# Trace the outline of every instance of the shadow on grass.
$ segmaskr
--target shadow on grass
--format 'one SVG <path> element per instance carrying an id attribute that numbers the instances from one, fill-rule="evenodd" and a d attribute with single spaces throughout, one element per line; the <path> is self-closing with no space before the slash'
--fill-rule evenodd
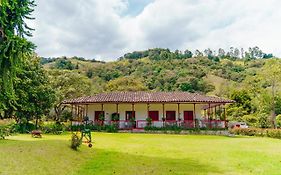
<path id="1" fill-rule="evenodd" d="M 90 175 L 95 174 L 95 175 L 100 174 L 104 175 L 109 174 L 122 174 L 131 175 L 138 174 L 136 175 L 149 174 L 182 174 L 186 175 L 191 174 L 222 174 L 223 172 L 219 170 L 219 167 L 211 165 L 199 163 L 198 161 L 189 159 L 178 159 L 163 157 L 151 157 L 126 153 L 115 152 L 111 151 L 107 151 L 100 149 L 95 149 L 95 153 L 94 157 L 80 168 L 75 174 L 86 174 Z"/>

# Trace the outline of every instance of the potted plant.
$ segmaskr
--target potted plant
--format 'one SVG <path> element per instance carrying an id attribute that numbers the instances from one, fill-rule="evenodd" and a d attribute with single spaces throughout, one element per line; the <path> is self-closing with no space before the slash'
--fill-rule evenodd
<path id="1" fill-rule="evenodd" d="M 149 117 L 146 118 L 147 126 L 151 126 L 152 124 L 152 119 Z"/>
<path id="2" fill-rule="evenodd" d="M 101 125 L 103 125 L 105 118 L 104 114 L 102 113 L 100 113 L 99 116 L 99 118 L 98 118 L 101 123 Z"/>
<path id="3" fill-rule="evenodd" d="M 134 115 L 133 117 L 132 117 L 129 119 L 130 123 L 133 128 L 136 128 L 136 123 Z"/>

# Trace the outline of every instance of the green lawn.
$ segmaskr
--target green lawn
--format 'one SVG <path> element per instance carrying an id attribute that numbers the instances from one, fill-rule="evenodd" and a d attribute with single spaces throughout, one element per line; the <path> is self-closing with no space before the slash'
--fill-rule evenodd
<path id="1" fill-rule="evenodd" d="M 74 151 L 69 148 L 69 143 L 70 135 L 44 135 L 42 139 L 31 138 L 30 135 L 20 135 L 9 137 L 9 140 L 0 140 L 0 174 L 41 174 L 39 175 L 50 174 L 60 175 L 69 174 L 103 174 L 180 174 L 260 174 L 281 174 L 281 140 L 276 139 L 252 137 L 237 137 L 233 138 L 220 136 L 175 135 L 153 134 L 127 134 L 119 133 L 115 134 L 103 133 L 92 133 L 95 141 L 93 148 L 89 148 L 84 145 L 78 151 Z"/>

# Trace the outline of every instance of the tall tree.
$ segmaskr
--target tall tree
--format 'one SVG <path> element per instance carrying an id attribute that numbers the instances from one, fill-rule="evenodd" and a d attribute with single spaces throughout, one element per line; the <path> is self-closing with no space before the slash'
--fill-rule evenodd
<path id="1" fill-rule="evenodd" d="M 33 0 L 1 0 L 0 3 L 0 50 L 0 75 L 1 83 L 0 87 L 1 93 L 5 94 L 6 97 L 10 98 L 14 97 L 13 94 L 13 83 L 15 75 L 15 69 L 24 58 L 31 55 L 35 46 L 30 42 L 25 39 L 26 36 L 31 36 L 31 31 L 32 29 L 28 27 L 25 21 L 27 19 L 34 19 L 30 17 L 30 16 L 33 11 L 33 8 L 35 5 Z"/>
<path id="2" fill-rule="evenodd" d="M 27 120 L 27 121 L 31 119 L 36 119 L 36 125 L 37 127 L 38 119 L 42 116 L 48 114 L 53 105 L 55 98 L 55 92 L 50 85 L 49 80 L 43 68 L 39 62 L 40 61 L 37 57 L 33 57 L 27 60 L 22 63 L 22 68 L 18 70 L 16 74 L 16 78 L 14 83 L 15 93 L 17 99 L 15 116 L 18 121 L 23 118 Z"/>
<path id="3" fill-rule="evenodd" d="M 270 88 L 271 100 L 271 119 L 272 125 L 275 129 L 277 127 L 276 122 L 276 102 L 275 104 L 276 96 L 276 92 L 279 87 L 280 87 L 281 75 L 281 61 L 277 59 L 270 59 L 272 60 L 268 60 L 260 72 L 260 74 L 264 81 L 266 85 Z"/>

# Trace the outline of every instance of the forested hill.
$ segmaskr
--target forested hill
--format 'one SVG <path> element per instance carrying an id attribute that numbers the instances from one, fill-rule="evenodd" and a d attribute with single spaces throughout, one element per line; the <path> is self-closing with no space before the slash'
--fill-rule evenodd
<path id="1" fill-rule="evenodd" d="M 152 49 L 125 54 L 124 56 L 113 62 L 101 62 L 94 60 L 87 60 L 83 58 L 74 57 L 70 58 L 63 57 L 50 59 L 42 58 L 42 64 L 48 69 L 50 73 L 55 72 L 61 72 L 62 76 L 66 76 L 70 72 L 82 75 L 87 79 L 91 80 L 93 86 L 92 93 L 96 93 L 106 91 L 134 91 L 143 90 L 166 91 L 184 91 L 206 93 L 222 96 L 227 96 L 224 91 L 231 87 L 241 83 L 247 76 L 256 74 L 257 70 L 263 66 L 266 60 L 272 54 L 265 54 L 260 50 L 255 48 L 244 53 L 244 58 L 241 58 L 236 49 L 226 53 L 225 51 L 219 50 L 217 55 L 212 51 L 207 49 L 202 53 L 198 50 L 194 53 L 188 50 L 181 52 L 177 50 L 173 53 L 168 49 Z"/>

